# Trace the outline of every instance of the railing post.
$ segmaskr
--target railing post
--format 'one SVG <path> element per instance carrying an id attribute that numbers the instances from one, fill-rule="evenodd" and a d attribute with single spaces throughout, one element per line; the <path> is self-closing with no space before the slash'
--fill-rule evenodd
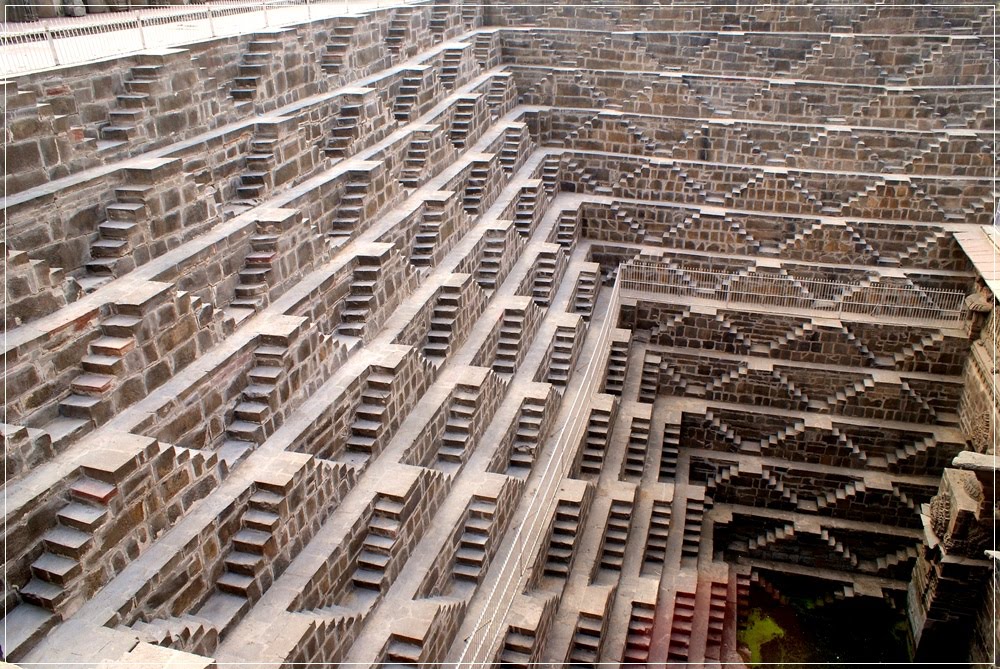
<path id="1" fill-rule="evenodd" d="M 47 25 L 45 28 L 46 39 L 49 46 L 53 61 L 53 65 L 60 65 L 51 30 Z"/>
<path id="2" fill-rule="evenodd" d="M 214 24 L 211 5 L 207 4 L 205 5 L 208 24 L 210 32 L 210 36 L 214 38 L 216 36 L 214 28 Z"/>
<path id="3" fill-rule="evenodd" d="M 137 22 L 141 46 L 143 50 L 147 48 L 143 25 L 143 19 L 141 14 L 137 14 Z"/>
<path id="4" fill-rule="evenodd" d="M 311 4 L 310 0 L 306 0 L 307 18 L 307 20 L 311 21 Z"/>
<path id="5" fill-rule="evenodd" d="M 264 19 L 264 23 L 265 27 L 269 27 L 269 18 L 267 8 L 267 0 L 262 0 L 261 2 Z"/>

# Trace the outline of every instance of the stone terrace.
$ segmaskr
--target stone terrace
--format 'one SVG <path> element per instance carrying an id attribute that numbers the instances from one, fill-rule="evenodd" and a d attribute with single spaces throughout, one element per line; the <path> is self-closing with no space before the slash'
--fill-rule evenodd
<path id="1" fill-rule="evenodd" d="M 422 662 L 578 665 L 742 662 L 735 636 L 753 588 L 826 600 L 875 597 L 907 615 L 917 659 L 976 660 L 990 634 L 985 535 L 992 518 L 989 424 L 996 419 L 993 302 L 961 240 L 995 219 L 993 8 L 926 5 L 716 7 L 463 4 L 434 0 L 31 74 L 6 81 L 5 546 L 3 656 L 10 661 L 153 666 L 316 662 L 395 666 Z"/>

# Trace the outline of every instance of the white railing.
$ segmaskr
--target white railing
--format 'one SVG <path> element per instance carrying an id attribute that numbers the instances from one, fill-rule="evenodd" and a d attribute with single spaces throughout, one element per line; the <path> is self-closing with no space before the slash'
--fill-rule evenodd
<path id="1" fill-rule="evenodd" d="M 22 23 L 0 22 L 0 76 L 23 74 L 58 66 L 84 63 L 107 57 L 185 44 L 200 40 L 233 35 L 381 8 L 410 4 L 422 0 L 214 0 L 204 4 L 162 6 L 74 17 L 62 17 Z"/>
<path id="2" fill-rule="evenodd" d="M 507 615 L 517 593 L 522 591 L 533 569 L 556 497 L 556 489 L 569 471 L 577 444 L 581 439 L 589 417 L 589 404 L 606 365 L 610 349 L 610 333 L 617 319 L 621 282 L 619 278 L 612 292 L 602 327 L 593 346 L 596 355 L 591 359 L 567 418 L 542 472 L 538 486 L 529 502 L 524 521 L 519 527 L 501 564 L 499 575 L 485 602 L 471 635 L 466 641 L 457 663 L 460 668 L 482 667 L 490 663 L 505 628 Z"/>
<path id="3" fill-rule="evenodd" d="M 693 297 L 764 309 L 785 308 L 822 311 L 838 315 L 855 314 L 885 318 L 960 321 L 966 317 L 965 296 L 962 292 L 870 281 L 843 283 L 800 278 L 786 275 L 771 275 L 747 272 L 741 273 L 719 272 L 683 268 L 656 261 L 636 260 L 624 263 L 620 269 L 621 289 L 652 296 L 662 294 Z"/>

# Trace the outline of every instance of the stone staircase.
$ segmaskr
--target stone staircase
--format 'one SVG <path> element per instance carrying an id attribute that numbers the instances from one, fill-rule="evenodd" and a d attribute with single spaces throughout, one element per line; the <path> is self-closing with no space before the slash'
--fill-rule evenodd
<path id="1" fill-rule="evenodd" d="M 409 123 L 412 119 L 413 111 L 418 102 L 418 95 L 423 83 L 423 73 L 420 71 L 406 71 L 403 76 L 398 93 L 395 98 L 393 112 L 394 116 L 399 123 Z"/>
<path id="2" fill-rule="evenodd" d="M 428 131 L 416 130 L 413 134 L 404 159 L 404 163 L 400 175 L 400 183 L 407 188 L 417 188 L 425 177 L 424 171 L 430 153 L 431 141 Z"/>
<path id="3" fill-rule="evenodd" d="M 483 211 L 483 200 L 485 196 L 485 190 L 489 175 L 489 166 L 488 162 L 480 160 L 478 161 L 474 160 L 471 167 L 464 191 L 463 200 L 463 207 L 466 212 L 472 216 L 479 216 Z"/>
<path id="4" fill-rule="evenodd" d="M 326 46 L 321 57 L 321 66 L 326 73 L 332 75 L 344 74 L 345 61 L 347 61 L 354 33 L 358 25 L 359 18 L 355 17 L 338 17 L 333 29 L 333 34 L 329 42 Z"/>
<path id="5" fill-rule="evenodd" d="M 628 364 L 628 358 L 630 343 L 630 338 L 621 339 L 615 338 L 610 342 L 609 355 L 602 393 L 622 397 Z"/>
<path id="6" fill-rule="evenodd" d="M 461 304 L 461 287 L 447 284 L 442 287 L 434 306 L 425 342 L 422 348 L 423 356 L 433 360 L 442 360 L 447 358 L 454 335 L 454 329 Z"/>
<path id="7" fill-rule="evenodd" d="M 658 576 L 663 567 L 669 534 L 672 510 L 670 502 L 655 500 L 652 506 L 649 526 L 645 544 L 642 568 L 642 575 L 652 574 Z"/>
<path id="8" fill-rule="evenodd" d="M 576 330 L 559 326 L 556 330 L 545 377 L 545 381 L 559 388 L 566 388 L 571 374 L 574 356 L 574 352 L 578 334 Z"/>
<path id="9" fill-rule="evenodd" d="M 391 55 L 400 55 L 404 44 L 408 35 L 409 29 L 410 17 L 413 11 L 409 9 L 399 9 L 394 12 L 388 28 L 388 32 L 384 40 L 385 45 Z"/>
<path id="10" fill-rule="evenodd" d="M 529 473 L 533 466 L 535 457 L 542 431 L 543 421 L 546 414 L 546 405 L 544 401 L 529 397 L 523 401 L 517 420 L 514 437 L 509 458 L 508 467 L 516 473 Z"/>
<path id="11" fill-rule="evenodd" d="M 664 427 L 664 432 L 658 478 L 659 481 L 669 481 L 674 480 L 677 470 L 678 459 L 680 450 L 681 426 L 676 424 L 667 423 Z"/>
<path id="12" fill-rule="evenodd" d="M 688 661 L 696 611 L 696 599 L 694 590 L 682 590 L 679 586 L 675 593 L 673 611 L 669 633 L 668 652 L 667 656 L 668 662 L 678 662 L 683 663 Z"/>
<path id="13" fill-rule="evenodd" d="M 487 553 L 490 542 L 490 529 L 493 525 L 497 509 L 497 500 L 474 495 L 471 502 L 456 556 L 453 573 L 455 579 L 478 583 L 487 564 L 488 557 Z"/>
<path id="14" fill-rule="evenodd" d="M 633 416 L 630 432 L 622 468 L 621 479 L 624 480 L 637 482 L 641 479 L 644 472 L 650 434 L 650 422 L 649 418 L 638 416 Z"/>
<path id="15" fill-rule="evenodd" d="M 286 346 L 264 342 L 253 350 L 253 365 L 247 373 L 247 385 L 238 398 L 226 427 L 226 437 L 219 451 L 227 462 L 235 462 L 264 442 L 276 428 L 274 414 L 279 404 L 279 386 L 285 376 L 285 366 Z"/>
<path id="16" fill-rule="evenodd" d="M 385 583 L 387 568 L 394 555 L 402 524 L 403 500 L 391 496 L 380 494 L 375 501 L 373 510 L 368 522 L 368 531 L 362 543 L 356 562 L 357 567 L 352 576 L 352 583 L 357 588 L 368 590 L 381 591 Z"/>
<path id="17" fill-rule="evenodd" d="M 581 508 L 579 503 L 570 500 L 560 499 L 556 509 L 545 557 L 543 571 L 545 575 L 564 580 L 568 578 L 570 567 L 574 558 L 576 541 L 581 532 Z"/>
<path id="18" fill-rule="evenodd" d="M 392 394 L 394 376 L 374 370 L 366 379 L 359 403 L 355 409 L 353 421 L 350 426 L 345 446 L 348 451 L 369 457 L 374 455 L 380 438 L 386 427 L 387 419 L 387 405 Z"/>
<path id="19" fill-rule="evenodd" d="M 446 91 L 450 91 L 454 90 L 460 71 L 460 65 L 464 52 L 464 48 L 445 48 L 443 52 L 440 79 L 443 86 Z"/>
<path id="20" fill-rule="evenodd" d="M 273 173 L 277 163 L 276 149 L 279 140 L 275 137 L 270 137 L 262 134 L 256 136 L 250 141 L 249 152 L 245 159 L 245 171 L 240 174 L 238 184 L 236 188 L 236 201 L 231 203 L 230 215 L 234 214 L 258 204 L 268 197 L 274 186 L 273 179 Z"/>
<path id="21" fill-rule="evenodd" d="M 349 291 L 345 299 L 344 307 L 340 315 L 341 322 L 337 329 L 340 334 L 353 337 L 364 337 L 365 327 L 371 313 L 377 305 L 375 292 L 377 288 L 381 270 L 381 265 L 376 257 L 362 256 L 358 260 L 358 264 L 354 267 Z"/>
<path id="22" fill-rule="evenodd" d="M 611 503 L 605 528 L 603 544 L 599 563 L 601 568 L 618 572 L 622 570 L 633 510 L 632 500 L 622 500 L 614 499 Z"/>
<path id="23" fill-rule="evenodd" d="M 154 187 L 150 185 L 128 185 L 115 188 L 115 201 L 105 206 L 106 220 L 98 225 L 98 239 L 91 244 L 90 252 L 91 260 L 85 263 L 88 276 L 80 282 L 86 292 L 91 292 L 115 278 L 125 275 L 136 267 L 136 262 L 132 255 L 135 243 L 143 238 L 143 228 L 148 224 L 149 212 L 146 202 L 147 197 L 153 197 Z"/>
<path id="24" fill-rule="evenodd" d="M 599 615 L 581 611 L 571 640 L 568 656 L 568 663 L 570 667 L 583 666 L 592 666 L 598 659 L 602 643 L 602 638 L 605 625 L 605 620 Z"/>
<path id="25" fill-rule="evenodd" d="M 571 301 L 572 306 L 571 311 L 582 315 L 585 320 L 590 321 L 596 301 L 599 274 L 597 270 L 584 270 L 579 273 Z"/>
<path id="26" fill-rule="evenodd" d="M 578 475 L 583 478 L 598 478 L 602 472 L 605 455 L 609 442 L 611 430 L 616 414 L 616 409 L 614 401 L 603 403 L 603 406 L 597 405 L 596 399 L 588 421 L 587 429 L 581 445 L 580 461 L 578 467 Z"/>
<path id="27" fill-rule="evenodd" d="M 99 326 L 102 334 L 88 343 L 87 352 L 81 360 L 81 373 L 70 382 L 70 394 L 58 403 L 58 417 L 42 425 L 42 429 L 50 435 L 53 447 L 60 451 L 68 442 L 107 420 L 112 412 L 113 392 L 118 386 L 126 371 L 127 363 L 126 357 L 135 358 L 140 354 L 128 355 L 137 349 L 136 334 L 142 322 L 142 317 L 119 313 L 103 319 Z"/>
<path id="28" fill-rule="evenodd" d="M 279 512 L 285 500 L 281 494 L 259 487 L 248 500 L 248 506 L 241 518 L 241 528 L 232 537 L 230 550 L 223 560 L 224 570 L 216 582 L 216 586 L 220 592 L 244 598 L 252 603 L 260 598 L 264 589 L 262 577 L 269 567 L 270 559 L 277 553 L 277 541 L 275 533 L 281 523 Z"/>
<path id="29" fill-rule="evenodd" d="M 621 664 L 630 669 L 638 669 L 647 667 L 652 639 L 655 611 L 655 606 L 644 602 L 633 601 L 627 629 Z"/>
<path id="30" fill-rule="evenodd" d="M 275 63 L 276 52 L 282 51 L 282 43 L 275 39 L 269 39 L 261 35 L 257 35 L 248 43 L 248 50 L 244 53 L 239 68 L 239 74 L 233 81 L 233 86 L 230 90 L 230 95 L 238 104 L 252 102 L 257 96 L 258 92 L 263 92 L 265 97 L 270 97 L 275 93 L 267 85 L 271 70 Z"/>
<path id="31" fill-rule="evenodd" d="M 269 292 L 272 285 L 274 274 L 274 265 L 278 257 L 278 235 L 258 234 L 250 237 L 250 251 L 245 258 L 243 267 L 239 272 L 234 297 L 227 310 L 228 315 L 233 318 L 235 325 L 241 324 L 248 318 L 268 305 L 270 300 Z"/>
<path id="32" fill-rule="evenodd" d="M 324 146 L 324 152 L 327 157 L 334 159 L 343 159 L 349 157 L 352 143 L 360 137 L 360 123 L 362 111 L 362 105 L 355 103 L 348 103 L 341 107 L 331 129 L 331 135 Z"/>
<path id="33" fill-rule="evenodd" d="M 506 374 L 511 375 L 515 373 L 526 343 L 523 339 L 532 331 L 527 309 L 515 308 L 504 309 L 499 331 L 495 356 L 492 368 L 499 374 Z"/>
<path id="34" fill-rule="evenodd" d="M 451 142 L 456 149 L 464 149 L 476 119 L 476 108 L 481 96 L 477 95 L 462 95 L 457 100 L 454 115 L 451 123 L 449 136 Z"/>
<path id="35" fill-rule="evenodd" d="M 514 224 L 522 238 L 530 236 L 540 216 L 540 208 L 545 199 L 541 187 L 541 180 L 533 179 L 524 183 L 518 196 L 515 207 Z"/>
<path id="36" fill-rule="evenodd" d="M 467 458 L 477 410 L 478 396 L 472 392 L 459 386 L 453 395 L 452 400 L 449 406 L 444 430 L 437 453 L 439 467 L 446 467 L 448 462 L 461 466 Z"/>
<path id="37" fill-rule="evenodd" d="M 700 498 L 698 488 L 694 486 L 689 486 L 687 501 L 685 507 L 684 527 L 681 551 L 683 565 L 697 560 L 701 542 L 702 524 L 706 508 L 704 496 L 704 489 L 700 489 Z"/>
<path id="38" fill-rule="evenodd" d="M 138 137 L 143 131 L 142 125 L 149 115 L 147 109 L 155 104 L 154 96 L 164 92 L 164 67 L 159 65 L 142 64 L 133 66 L 124 82 L 125 93 L 116 96 L 117 108 L 109 113 L 109 121 L 100 128 L 100 138 L 106 141 L 127 142 Z"/>

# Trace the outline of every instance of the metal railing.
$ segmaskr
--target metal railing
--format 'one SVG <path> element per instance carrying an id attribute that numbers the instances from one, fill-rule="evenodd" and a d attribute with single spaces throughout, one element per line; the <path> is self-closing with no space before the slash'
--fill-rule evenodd
<path id="1" fill-rule="evenodd" d="M 151 49 L 182 45 L 196 41 L 291 25 L 317 19 L 415 3 L 423 0 L 214 0 L 205 4 L 191 5 L 172 5 L 87 15 L 82 17 L 60 17 L 25 23 L 0 22 L 0 76 L 28 73 L 62 65 L 71 65 Z"/>
<path id="2" fill-rule="evenodd" d="M 616 320 L 622 283 L 619 278 L 612 292 L 605 318 L 593 348 L 597 353 L 590 361 L 563 429 L 560 433 L 543 470 L 539 484 L 529 503 L 524 522 L 519 526 L 510 547 L 501 564 L 500 573 L 486 600 L 473 632 L 467 640 L 457 663 L 460 668 L 482 667 L 489 663 L 501 639 L 507 616 L 515 597 L 523 588 L 534 567 L 533 560 L 537 557 L 552 508 L 556 500 L 556 489 L 569 471 L 575 451 L 575 446 L 582 437 L 589 417 L 588 409 L 598 381 L 605 368 L 610 349 L 610 334 Z"/>
<path id="3" fill-rule="evenodd" d="M 620 269 L 621 289 L 649 295 L 664 294 L 693 297 L 763 309 L 786 308 L 819 311 L 837 315 L 853 314 L 895 319 L 922 319 L 954 322 L 966 317 L 965 295 L 958 291 L 923 288 L 918 286 L 868 281 L 844 283 L 748 272 L 718 272 L 683 268 L 656 261 L 636 260 L 624 263 Z"/>

